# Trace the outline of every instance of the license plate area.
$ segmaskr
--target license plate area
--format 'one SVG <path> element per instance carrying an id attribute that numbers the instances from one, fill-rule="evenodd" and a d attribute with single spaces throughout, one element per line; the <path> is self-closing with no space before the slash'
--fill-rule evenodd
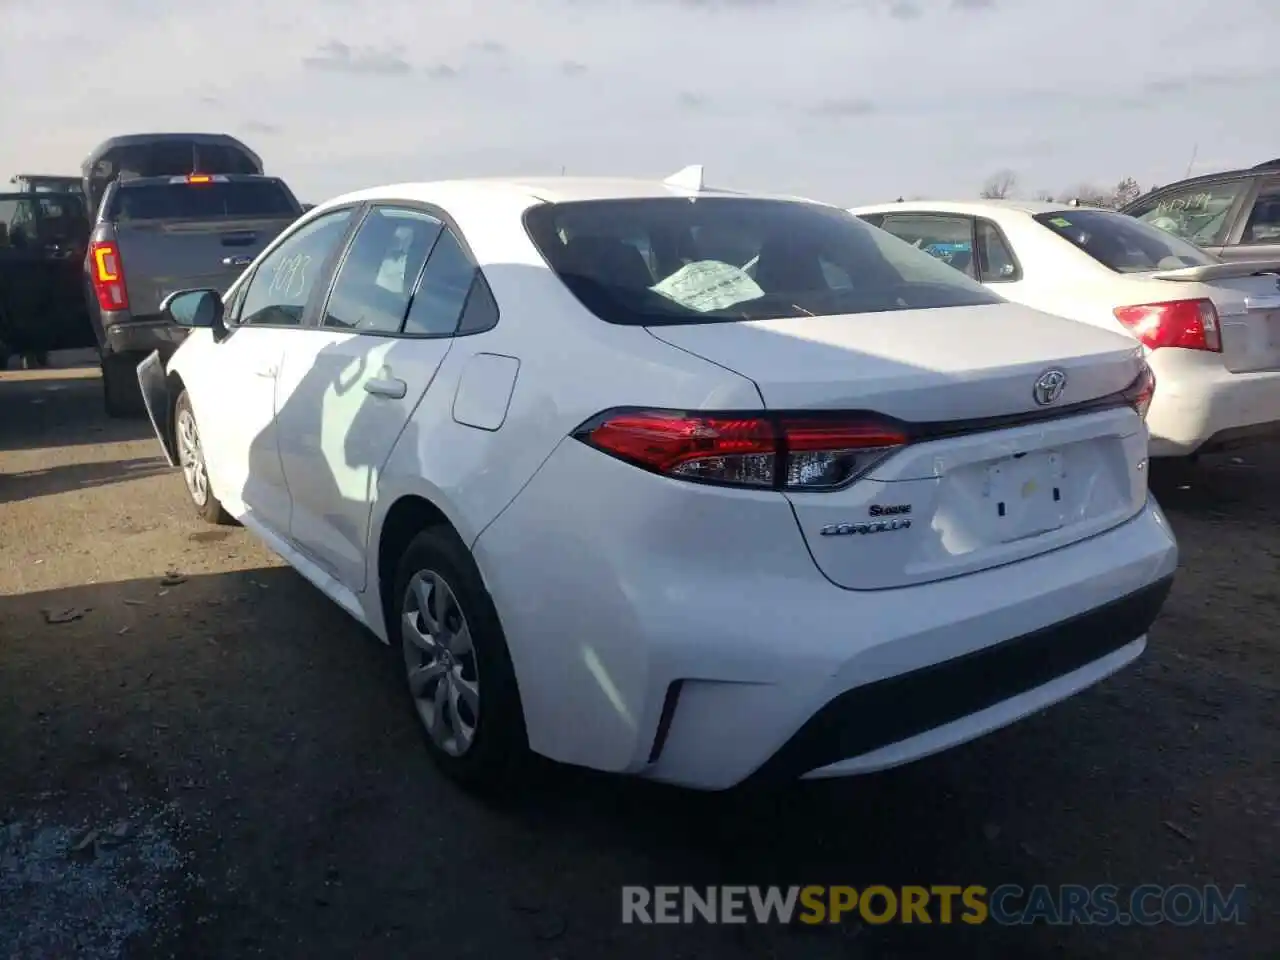
<path id="1" fill-rule="evenodd" d="M 1066 523 L 1067 511 L 1064 460 L 1060 451 L 1050 450 L 1023 454 L 993 462 L 987 467 L 983 495 L 991 526 L 1000 542 L 1007 543 L 1061 528 Z"/>

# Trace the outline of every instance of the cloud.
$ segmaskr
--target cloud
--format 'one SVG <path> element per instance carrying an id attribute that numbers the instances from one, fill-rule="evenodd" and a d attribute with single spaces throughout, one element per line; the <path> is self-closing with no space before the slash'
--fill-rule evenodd
<path id="1" fill-rule="evenodd" d="M 320 47 L 317 53 L 303 58 L 302 62 L 305 68 L 318 71 L 365 75 L 397 76 L 409 73 L 412 68 L 408 61 L 401 55 L 403 48 L 397 45 L 385 47 L 368 46 L 354 47 L 338 40 L 331 40 Z"/>
<path id="2" fill-rule="evenodd" d="M 814 116 L 838 118 L 865 117 L 875 112 L 875 105 L 869 100 L 862 98 L 839 98 L 822 101 L 814 106 L 810 111 Z"/>
<path id="3" fill-rule="evenodd" d="M 993 170 L 1013 168 L 1026 187 L 1137 178 L 1144 186 L 1182 177 L 1195 139 L 1219 167 L 1250 166 L 1280 153 L 1263 118 L 1274 115 L 1280 72 L 1274 61 L 1276 1 L 1075 0 L 1069 4 L 968 0 L 486 0 L 379 0 L 375 11 L 350 0 L 219 1 L 217 12 L 165 0 L 27 2 L 4 6 L 0 90 L 21 90 L 0 105 L 6 125 L 24 135 L 0 138 L 0 183 L 22 168 L 74 169 L 94 145 L 112 134 L 149 129 L 229 129 L 259 151 L 268 170 L 313 200 L 377 183 L 476 175 L 557 173 L 563 164 L 576 173 L 663 176 L 696 157 L 716 182 L 851 203 L 913 195 L 972 197 Z M 112 44 L 79 46 L 74 74 L 48 70 L 48 50 L 65 48 L 65 37 L 109 34 Z M 111 110 L 78 77 L 111 76 Z M 1205 60 L 1205 37 L 1231 56 Z M 1160 56 L 1134 61 L 1134 39 Z"/>

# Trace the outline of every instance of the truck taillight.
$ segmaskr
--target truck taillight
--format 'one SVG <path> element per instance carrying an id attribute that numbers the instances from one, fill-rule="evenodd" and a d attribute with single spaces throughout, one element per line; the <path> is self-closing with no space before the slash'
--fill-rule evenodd
<path id="1" fill-rule="evenodd" d="M 122 265 L 117 245 L 112 241 L 92 242 L 90 249 L 92 284 L 101 310 L 106 311 L 128 310 L 129 304 Z"/>
<path id="2" fill-rule="evenodd" d="M 1115 316 L 1141 342 L 1150 349 L 1172 347 L 1221 352 L 1222 346 L 1218 315 L 1214 303 L 1208 299 L 1191 299 L 1118 307 L 1113 311 Z"/>
<path id="3" fill-rule="evenodd" d="M 907 435 L 892 424 L 862 417 L 842 418 L 796 415 L 761 416 L 752 414 L 704 413 L 630 409 L 606 411 L 584 424 L 573 436 L 594 448 L 639 467 L 676 479 L 730 486 L 797 491 L 833 490 L 852 482 L 909 441 Z"/>

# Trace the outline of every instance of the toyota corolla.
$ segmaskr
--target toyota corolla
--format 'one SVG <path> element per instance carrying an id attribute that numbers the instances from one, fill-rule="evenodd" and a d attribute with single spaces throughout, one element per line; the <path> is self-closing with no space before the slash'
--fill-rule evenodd
<path id="1" fill-rule="evenodd" d="M 1087 688 L 1138 658 L 1175 573 L 1176 541 L 1147 488 L 1147 410 L 1156 387 L 1140 346 L 1128 337 L 1012 304 L 944 263 L 840 209 L 802 200 L 708 189 L 694 167 L 663 182 L 568 178 L 399 184 L 342 196 L 314 207 L 263 252 L 225 295 L 198 289 L 169 296 L 164 309 L 192 332 L 166 365 L 147 359 L 138 373 L 160 440 L 204 519 L 241 522 L 395 652 L 430 752 L 446 774 L 475 787 L 507 782 L 530 754 L 712 790 L 754 779 L 844 776 L 901 764 L 996 729 Z"/>

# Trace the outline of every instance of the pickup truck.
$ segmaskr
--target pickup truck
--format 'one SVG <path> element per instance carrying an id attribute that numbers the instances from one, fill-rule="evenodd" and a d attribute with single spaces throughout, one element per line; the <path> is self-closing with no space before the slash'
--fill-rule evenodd
<path id="1" fill-rule="evenodd" d="M 101 356 L 106 413 L 113 417 L 139 417 L 145 412 L 136 373 L 137 364 L 155 349 L 166 362 L 186 333 L 161 318 L 160 304 L 169 293 L 192 288 L 210 288 L 224 291 L 264 248 L 302 213 L 302 206 L 282 180 L 265 175 L 196 173 L 178 176 L 156 176 L 113 180 L 105 190 L 83 266 L 89 313 Z"/>

